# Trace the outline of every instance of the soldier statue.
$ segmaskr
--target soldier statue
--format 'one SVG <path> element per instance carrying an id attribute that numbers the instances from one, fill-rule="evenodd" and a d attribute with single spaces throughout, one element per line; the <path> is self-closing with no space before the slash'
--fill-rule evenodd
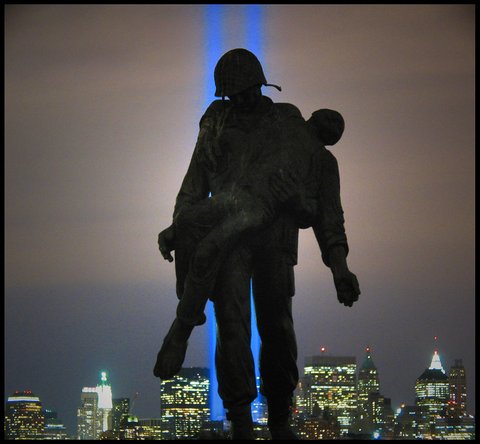
<path id="1" fill-rule="evenodd" d="M 339 302 L 351 307 L 360 294 L 357 278 L 347 267 L 348 246 L 340 197 L 340 185 L 337 161 L 325 145 L 334 145 L 343 134 L 344 122 L 338 111 L 319 109 L 306 122 L 295 105 L 274 102 L 262 94 L 262 86 L 278 86 L 268 84 L 257 56 L 245 49 L 239 48 L 226 52 L 217 63 L 214 73 L 217 100 L 211 103 L 201 119 L 199 134 L 193 155 L 176 200 L 172 224 L 158 235 L 159 248 L 165 260 L 174 261 L 171 252 L 175 250 L 178 305 L 175 319 L 163 342 L 154 369 L 154 375 L 162 379 L 169 379 L 179 372 L 184 361 L 189 337 L 194 327 L 205 322 L 204 308 L 208 299 L 213 301 L 217 326 L 216 365 L 219 393 L 232 425 L 232 439 L 254 439 L 251 404 L 257 396 L 254 362 L 250 346 L 250 281 L 252 286 L 261 347 L 260 362 L 261 390 L 267 401 L 269 430 L 273 439 L 298 439 L 289 425 L 294 391 L 298 383 L 297 348 L 292 315 L 292 298 L 295 292 L 294 273 L 297 257 L 299 228 L 313 227 L 325 265 L 331 269 Z"/>

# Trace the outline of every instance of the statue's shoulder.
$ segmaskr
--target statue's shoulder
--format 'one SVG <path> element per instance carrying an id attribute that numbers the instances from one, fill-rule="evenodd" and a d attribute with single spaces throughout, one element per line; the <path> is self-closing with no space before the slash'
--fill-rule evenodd
<path id="1" fill-rule="evenodd" d="M 231 107 L 231 105 L 230 101 L 226 100 L 213 100 L 207 108 L 203 116 L 204 117 L 210 117 L 214 118 L 220 115 L 225 112 L 225 111 Z"/>
<path id="2" fill-rule="evenodd" d="M 293 119 L 302 119 L 303 121 L 303 117 L 300 111 L 295 105 L 288 103 L 274 103 L 275 108 L 277 112 L 282 120 Z"/>

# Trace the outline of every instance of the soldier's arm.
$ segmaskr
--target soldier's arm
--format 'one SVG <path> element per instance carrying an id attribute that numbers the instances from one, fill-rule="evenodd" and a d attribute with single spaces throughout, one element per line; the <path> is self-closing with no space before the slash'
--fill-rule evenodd
<path id="1" fill-rule="evenodd" d="M 331 152 L 323 148 L 321 160 L 321 170 L 317 197 L 318 207 L 318 211 L 316 219 L 312 226 L 321 251 L 323 262 L 330 268 L 329 250 L 335 246 L 341 246 L 345 251 L 346 256 L 349 250 L 347 239 L 344 226 L 344 215 L 340 197 L 340 182 L 338 164 L 334 156 Z"/>
<path id="2" fill-rule="evenodd" d="M 321 250 L 322 258 L 325 264 L 331 269 L 339 302 L 351 307 L 358 298 L 360 291 L 357 278 L 349 269 L 346 260 L 349 250 L 344 224 L 344 219 L 340 196 L 340 181 L 337 161 L 329 151 L 325 151 L 319 195 L 319 215 L 313 226 L 314 232 Z"/>

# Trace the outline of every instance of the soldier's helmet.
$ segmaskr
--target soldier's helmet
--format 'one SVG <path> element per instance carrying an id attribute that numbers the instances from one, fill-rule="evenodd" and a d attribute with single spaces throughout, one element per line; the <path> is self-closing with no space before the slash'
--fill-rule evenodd
<path id="1" fill-rule="evenodd" d="M 214 71 L 214 77 L 216 89 L 215 96 L 220 97 L 230 96 L 241 92 L 255 85 L 268 85 L 263 70 L 258 58 L 251 52 L 242 48 L 236 48 L 225 53 L 219 60 Z M 275 85 L 269 85 L 279 88 Z"/>

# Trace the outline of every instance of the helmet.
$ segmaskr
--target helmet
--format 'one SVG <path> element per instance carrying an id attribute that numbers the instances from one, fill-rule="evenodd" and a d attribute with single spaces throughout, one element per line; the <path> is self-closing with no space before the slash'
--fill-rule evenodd
<path id="1" fill-rule="evenodd" d="M 255 54 L 243 48 L 237 48 L 226 52 L 219 60 L 214 71 L 214 78 L 216 87 L 215 96 L 220 97 L 230 96 L 238 93 L 246 89 L 256 85 L 268 85 L 261 65 Z"/>

